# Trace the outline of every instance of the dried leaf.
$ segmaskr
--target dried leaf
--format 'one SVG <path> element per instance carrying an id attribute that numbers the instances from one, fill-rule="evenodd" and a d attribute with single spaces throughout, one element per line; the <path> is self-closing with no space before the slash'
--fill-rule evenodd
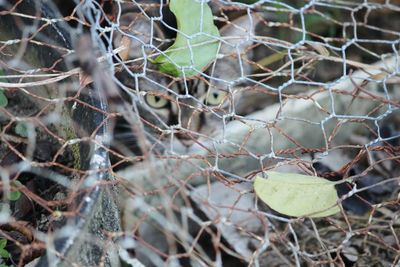
<path id="1" fill-rule="evenodd" d="M 319 177 L 289 173 L 267 172 L 268 178 L 256 177 L 254 188 L 257 196 L 273 209 L 283 214 L 291 216 L 300 217 L 306 216 L 311 217 L 323 217 L 332 215 L 340 211 L 337 204 L 338 198 L 335 187 L 335 183 Z"/>

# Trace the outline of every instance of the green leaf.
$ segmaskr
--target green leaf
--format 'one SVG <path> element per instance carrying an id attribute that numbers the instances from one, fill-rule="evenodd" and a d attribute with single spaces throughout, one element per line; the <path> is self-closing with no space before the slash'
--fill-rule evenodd
<path id="1" fill-rule="evenodd" d="M 28 131 L 27 126 L 25 122 L 17 122 L 15 129 L 16 134 L 20 135 L 22 137 L 28 137 Z"/>
<path id="2" fill-rule="evenodd" d="M 4 249 L 0 249 L 0 257 L 4 258 L 8 258 L 10 256 L 8 251 L 7 251 Z"/>
<path id="3" fill-rule="evenodd" d="M 338 199 L 337 192 L 335 188 L 335 183 L 319 177 L 289 173 L 267 172 L 268 178 L 256 177 L 254 187 L 257 196 L 273 209 L 283 214 L 290 216 L 301 217 L 305 216 L 312 217 L 323 217 L 332 215 L 340 211 L 337 203 Z"/>
<path id="4" fill-rule="evenodd" d="M 7 196 L 10 201 L 17 201 L 21 196 L 21 192 L 19 191 L 18 190 L 19 187 L 23 186 L 21 182 L 17 180 L 13 181 L 12 180 L 11 186 L 12 184 L 12 190 L 13 191 L 9 192 L 8 196 Z"/>
<path id="5" fill-rule="evenodd" d="M 236 0 L 233 2 L 236 2 L 248 4 L 253 4 L 259 1 L 257 0 Z"/>
<path id="6" fill-rule="evenodd" d="M 17 187 L 22 187 L 23 185 L 20 181 L 16 180 L 14 180 L 10 183 L 14 186 Z"/>
<path id="7" fill-rule="evenodd" d="M 0 89 L 0 107 L 6 107 L 8 103 L 8 100 L 4 93 L 2 89 Z"/>
<path id="8" fill-rule="evenodd" d="M 18 200 L 21 196 L 21 192 L 17 191 L 12 191 L 14 192 L 10 192 L 9 191 L 8 198 L 10 201 L 14 201 Z"/>
<path id="9" fill-rule="evenodd" d="M 3 249 L 7 244 L 7 239 L 3 238 L 1 239 L 0 240 L 0 249 Z"/>
<path id="10" fill-rule="evenodd" d="M 20 182 L 21 181 L 15 180 L 11 182 L 12 188 L 11 192 L 9 192 L 8 196 L 7 196 L 10 201 L 14 201 L 18 200 L 21 196 L 22 195 L 20 191 L 18 189 L 24 185 Z"/>
<path id="11" fill-rule="evenodd" d="M 213 22 L 213 16 L 210 8 L 205 1 L 200 3 L 200 1 L 192 0 L 171 0 L 169 6 L 170 9 L 176 17 L 177 23 L 177 35 L 174 44 L 168 48 L 165 52 L 157 57 L 153 62 L 158 65 L 160 71 L 175 76 L 180 77 L 184 76 L 188 77 L 198 74 L 194 69 L 187 69 L 181 70 L 180 67 L 187 67 L 191 66 L 200 71 L 202 70 L 215 59 L 218 51 L 219 43 L 219 33 L 217 28 Z"/>

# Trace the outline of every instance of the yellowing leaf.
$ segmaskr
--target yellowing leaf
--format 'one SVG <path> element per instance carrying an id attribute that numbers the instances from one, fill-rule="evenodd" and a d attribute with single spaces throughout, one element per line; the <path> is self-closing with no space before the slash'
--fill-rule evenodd
<path id="1" fill-rule="evenodd" d="M 173 45 L 169 47 L 166 51 L 155 59 L 154 63 L 159 64 L 160 71 L 175 76 L 184 76 L 188 77 L 198 74 L 194 69 L 186 69 L 182 72 L 181 67 L 193 67 L 199 71 L 202 70 L 216 58 L 219 44 L 219 33 L 217 28 L 213 22 L 213 16 L 210 8 L 207 3 L 194 0 L 171 0 L 169 6 L 170 9 L 176 17 L 178 29 L 176 39 Z"/>
<path id="2" fill-rule="evenodd" d="M 388 76 L 389 74 L 384 72 L 380 72 L 375 74 L 370 75 L 370 78 L 376 80 L 382 80 Z"/>
<path id="3" fill-rule="evenodd" d="M 305 216 L 312 217 L 323 217 L 332 215 L 340 211 L 337 202 L 338 198 L 335 183 L 319 177 L 289 173 L 267 172 L 268 178 L 256 177 L 254 187 L 257 196 L 262 200 L 270 207 L 280 213 L 290 216 L 301 217 Z"/>

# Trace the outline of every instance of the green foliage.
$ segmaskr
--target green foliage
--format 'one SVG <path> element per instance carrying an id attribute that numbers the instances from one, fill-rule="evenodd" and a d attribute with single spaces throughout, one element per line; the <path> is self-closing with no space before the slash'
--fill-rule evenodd
<path id="1" fill-rule="evenodd" d="M 236 0 L 235 2 L 243 3 L 248 4 L 253 4 L 259 1 L 257 0 Z"/>
<path id="2" fill-rule="evenodd" d="M 167 49 L 164 54 L 158 56 L 153 62 L 158 65 L 161 72 L 180 77 L 184 76 L 188 77 L 198 74 L 194 69 L 186 69 L 182 71 L 180 67 L 187 67 L 192 66 L 199 71 L 202 70 L 216 58 L 219 45 L 218 36 L 219 38 L 219 32 L 213 21 L 213 16 L 210 8 L 205 2 L 201 3 L 195 0 L 171 0 L 169 6 L 170 9 L 176 17 L 178 32 L 174 44 Z"/>
<path id="3" fill-rule="evenodd" d="M 305 216 L 312 217 L 323 217 L 332 215 L 340 211 L 337 203 L 338 199 L 337 192 L 335 188 L 335 183 L 319 177 L 289 173 L 267 172 L 268 178 L 256 177 L 254 188 L 257 196 L 273 209 L 283 214 L 290 216 L 301 217 Z"/>
<path id="4" fill-rule="evenodd" d="M 1 240 L 0 238 L 0 257 L 4 258 L 8 258 L 10 256 L 8 251 L 5 248 L 7 244 L 7 239 L 2 238 Z"/>
<path id="5" fill-rule="evenodd" d="M 0 107 L 6 107 L 8 103 L 8 100 L 3 91 L 4 90 L 0 88 Z M 4 72 L 1 68 L 0 70 L 0 76 L 3 76 L 4 74 Z M 0 81 L 2 82 L 5 80 L 1 78 L 0 77 Z"/>
<path id="6" fill-rule="evenodd" d="M 26 137 L 24 138 L 28 137 L 28 130 L 27 126 L 25 122 L 17 122 L 15 129 L 16 134 L 20 135 L 22 137 Z"/>
<path id="7" fill-rule="evenodd" d="M 2 238 L 1 240 L 0 238 L 0 249 L 6 248 L 5 247 L 7 244 L 7 239 Z"/>
<path id="8" fill-rule="evenodd" d="M 0 89 L 0 107 L 6 107 L 8 103 L 8 100 L 4 93 L 2 89 Z"/>
<path id="9" fill-rule="evenodd" d="M 13 191 L 9 192 L 8 197 L 9 200 L 12 201 L 17 201 L 21 196 L 21 192 L 16 189 L 16 190 L 14 189 Z M 17 187 L 17 188 L 21 186 L 22 186 L 21 182 L 17 181 L 13 181 L 12 184 L 13 187 Z"/>
<path id="10" fill-rule="evenodd" d="M 14 201 L 18 200 L 21 196 L 21 192 L 17 191 L 11 191 L 13 192 L 9 192 L 8 197 L 9 200 Z"/>

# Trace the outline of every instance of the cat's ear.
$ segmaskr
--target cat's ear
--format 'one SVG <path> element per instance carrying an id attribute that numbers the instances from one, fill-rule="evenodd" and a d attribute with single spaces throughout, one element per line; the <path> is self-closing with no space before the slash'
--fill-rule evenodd
<path id="1" fill-rule="evenodd" d="M 259 21 L 257 16 L 247 14 L 232 21 L 220 29 L 221 41 L 221 45 L 218 54 L 217 59 L 211 69 L 210 75 L 216 79 L 212 79 L 211 83 L 220 86 L 226 82 L 238 81 L 243 77 L 251 73 L 251 65 L 247 62 L 247 58 L 251 57 L 250 46 L 253 44 L 255 28 Z"/>
<path id="2" fill-rule="evenodd" d="M 163 34 L 160 28 L 154 23 L 152 23 L 151 19 L 146 16 L 142 13 L 129 12 L 121 16 L 117 22 L 119 25 L 119 30 L 115 32 L 113 40 L 114 48 L 120 48 L 118 54 L 121 58 L 123 60 L 142 58 L 144 57 L 142 47 L 145 44 L 150 44 L 157 45 L 156 43 L 158 38 L 163 38 Z"/>
<path id="3" fill-rule="evenodd" d="M 149 64 L 145 65 L 144 63 L 146 58 L 155 51 L 151 47 L 156 47 L 160 45 L 160 41 L 164 40 L 164 35 L 161 29 L 156 23 L 152 23 L 151 19 L 144 14 L 139 12 L 128 12 L 119 17 L 121 18 L 114 23 L 118 23 L 118 30 L 114 31 L 113 42 L 114 49 L 119 49 L 118 54 L 123 61 L 132 60 L 129 64 L 130 69 L 130 73 L 129 73 L 123 69 L 118 75 L 118 79 L 127 86 L 131 88 L 136 88 L 137 85 L 131 75 L 131 73 L 146 73 L 146 77 L 139 78 L 139 90 L 147 91 L 151 89 L 152 85 L 149 80 L 159 83 L 161 86 L 167 84 L 164 77 L 159 77 L 149 69 Z M 148 46 L 143 49 L 144 44 Z"/>
<path id="4" fill-rule="evenodd" d="M 258 17 L 254 14 L 250 15 L 246 14 L 230 22 L 224 26 L 220 30 L 220 34 L 223 38 L 222 46 L 220 52 L 225 53 L 233 52 L 232 50 L 235 46 L 239 46 L 240 49 L 244 49 L 249 46 L 253 43 L 255 27 L 259 21 Z"/>

